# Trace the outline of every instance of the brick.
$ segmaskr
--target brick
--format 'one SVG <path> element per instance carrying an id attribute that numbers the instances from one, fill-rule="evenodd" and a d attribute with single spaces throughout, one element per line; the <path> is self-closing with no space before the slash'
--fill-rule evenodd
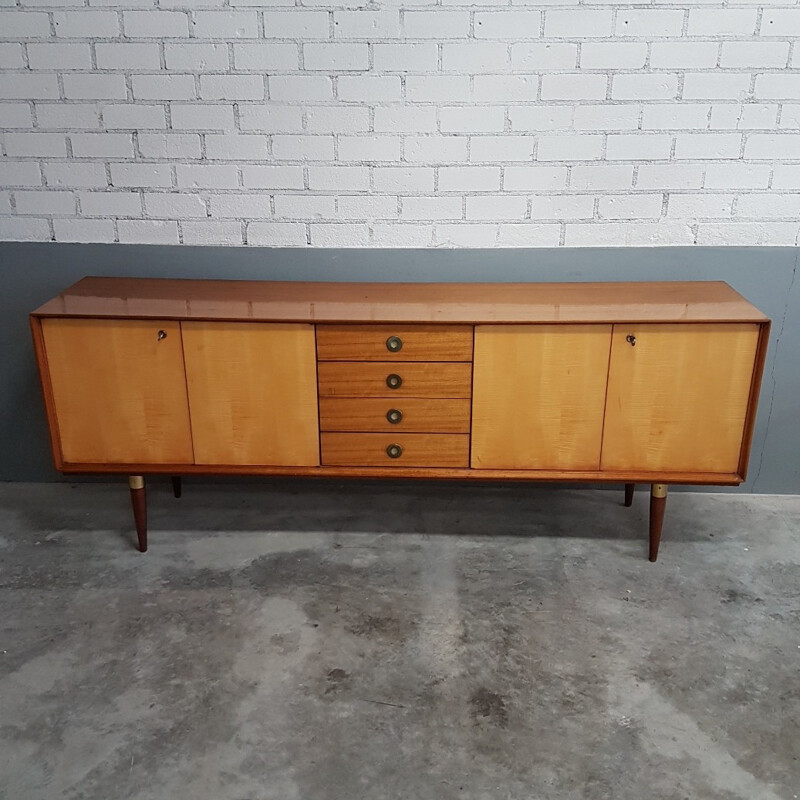
<path id="1" fill-rule="evenodd" d="M 270 202 L 270 197 L 262 193 L 240 193 L 238 194 L 217 194 L 211 196 L 211 216 L 215 218 L 228 218 L 259 219 L 271 217 Z"/>
<path id="2" fill-rule="evenodd" d="M 638 128 L 640 112 L 640 107 L 636 105 L 606 104 L 577 105 L 574 111 L 573 126 L 576 130 L 634 130 Z"/>
<path id="3" fill-rule="evenodd" d="M 666 42 L 652 42 L 651 47 L 650 67 L 658 69 L 665 69 L 675 68 L 684 70 L 714 68 L 717 63 L 719 44 L 714 41 L 685 42 L 673 41 Z"/>
<path id="4" fill-rule="evenodd" d="M 406 78 L 406 100 L 413 102 L 466 102 L 470 100 L 470 79 L 466 76 L 455 76 L 428 75 L 424 76 L 410 76 Z"/>
<path id="5" fill-rule="evenodd" d="M 205 136 L 206 154 L 208 159 L 231 160 L 262 160 L 268 158 L 268 140 L 265 135 L 251 134 L 210 134 Z"/>
<path id="6" fill-rule="evenodd" d="M 232 11 L 228 10 L 220 11 L 211 10 L 194 12 L 193 36 L 199 39 L 217 39 L 232 40 L 246 38 L 257 38 L 259 34 L 258 16 L 256 11 Z"/>
<path id="7" fill-rule="evenodd" d="M 391 39 L 400 38 L 400 19 L 399 12 L 395 10 L 368 11 L 364 10 L 351 11 L 337 10 L 334 14 L 334 34 L 337 39 L 365 39 L 372 41 L 379 39 Z"/>
<path id="8" fill-rule="evenodd" d="M 629 190 L 633 183 L 633 166 L 613 164 L 609 165 L 603 164 L 596 165 L 577 165 L 572 168 L 570 178 L 570 188 L 574 189 L 591 191 L 595 190 Z"/>
<path id="9" fill-rule="evenodd" d="M 717 38 L 721 36 L 749 36 L 755 33 L 757 14 L 757 9 L 691 9 L 689 13 L 688 36 L 709 36 Z"/>
<path id="10" fill-rule="evenodd" d="M 233 44 L 234 63 L 237 70 L 249 70 L 261 73 L 267 70 L 297 70 L 299 66 L 299 50 L 297 45 L 293 43 L 263 42 L 248 42 Z"/>
<path id="11" fill-rule="evenodd" d="M 63 78 L 65 98 L 70 99 L 114 99 L 123 100 L 127 99 L 127 89 L 124 76 L 117 74 L 65 74 Z"/>
<path id="12" fill-rule="evenodd" d="M 48 14 L 39 12 L 13 10 L 15 11 L 0 11 L 0 30 L 3 38 L 13 40 L 47 38 L 51 35 Z M 62 15 L 56 13 L 56 18 Z"/>
<path id="13" fill-rule="evenodd" d="M 65 136 L 61 134 L 49 133 L 27 132 L 23 133 L 5 133 L 5 149 L 7 157 L 66 157 L 67 153 Z"/>
<path id="14" fill-rule="evenodd" d="M 278 217 L 300 219 L 308 219 L 321 218 L 330 219 L 335 216 L 335 198 L 331 196 L 317 196 L 305 194 L 307 195 L 275 195 L 275 215 Z"/>
<path id="15" fill-rule="evenodd" d="M 138 137 L 138 146 L 143 158 L 178 160 L 200 158 L 201 154 L 199 135 L 182 133 L 141 133 Z"/>
<path id="16" fill-rule="evenodd" d="M 158 43 L 98 43 L 95 45 L 98 69 L 138 70 L 156 70 L 160 68 L 160 56 Z"/>
<path id="17" fill-rule="evenodd" d="M 265 88 L 263 76 L 259 75 L 200 75 L 200 95 L 203 100 L 263 100 L 265 96 Z"/>
<path id="18" fill-rule="evenodd" d="M 118 220 L 117 226 L 120 243 L 165 244 L 179 244 L 177 221 L 129 220 Z"/>
<path id="19" fill-rule="evenodd" d="M 432 107 L 421 107 L 410 104 L 404 104 L 384 107 L 375 107 L 374 112 L 374 129 L 376 133 L 394 133 L 401 132 L 416 133 L 434 132 L 437 130 L 436 109 Z M 354 127 L 353 130 L 368 130 L 368 114 L 364 119 L 363 126 L 361 117 L 355 117 L 351 122 L 357 123 L 360 127 Z M 309 130 L 310 128 L 311 114 L 309 110 Z M 346 109 L 352 113 L 357 109 Z M 366 108 L 357 110 L 366 112 Z"/>
<path id="20" fill-rule="evenodd" d="M 385 192 L 432 192 L 434 187 L 434 169 L 430 167 L 407 167 L 394 166 L 390 167 L 373 167 L 373 178 L 375 190 Z"/>
<path id="21" fill-rule="evenodd" d="M 400 141 L 398 137 L 388 136 L 339 136 L 339 160 L 346 161 L 400 161 Z"/>
<path id="22" fill-rule="evenodd" d="M 119 18 L 116 12 L 110 11 L 84 10 L 74 10 L 76 11 L 54 12 L 53 17 L 56 36 L 67 38 L 113 38 L 120 35 Z M 46 25 L 46 31 L 38 35 L 44 37 L 49 37 L 49 25 Z M 0 29 L 3 29 L 3 23 L 0 19 Z M 46 20 L 46 15 L 42 15 Z"/>
<path id="23" fill-rule="evenodd" d="M 244 188 L 279 189 L 304 189 L 303 166 L 246 165 L 241 167 Z"/>
<path id="24" fill-rule="evenodd" d="M 54 219 L 53 224 L 56 242 L 94 242 L 98 243 L 109 242 L 114 242 L 116 238 L 115 229 L 113 220 L 103 219 L 90 220 L 80 219 Z"/>
<path id="25" fill-rule="evenodd" d="M 623 37 L 649 38 L 654 37 L 679 37 L 682 33 L 684 14 L 683 10 L 625 9 L 618 12 L 615 30 L 615 35 Z"/>
<path id="26" fill-rule="evenodd" d="M 711 108 L 710 104 L 688 103 L 645 105 L 643 110 L 642 123 L 642 130 L 704 129 L 708 126 L 709 115 Z"/>
<path id="27" fill-rule="evenodd" d="M 800 225 L 796 222 L 786 223 L 764 222 L 745 223 L 739 222 L 701 222 L 698 226 L 697 239 L 696 244 L 707 246 L 785 245 L 796 246 L 800 233 Z"/>
<path id="28" fill-rule="evenodd" d="M 243 245 L 242 227 L 240 222 L 231 220 L 207 220 L 203 221 L 186 221 L 181 223 L 182 238 L 185 245 L 215 245 L 238 246 Z"/>
<path id="29" fill-rule="evenodd" d="M 398 215 L 398 198 L 394 196 L 372 195 L 342 195 L 337 198 L 337 208 L 336 215 L 338 219 L 357 220 L 396 219 Z"/>
<path id="30" fill-rule="evenodd" d="M 22 100 L 59 99 L 59 89 L 56 75 L 46 74 L 33 74 L 13 73 L 13 79 L 9 78 L 12 73 L 8 73 L 0 82 L 0 99 L 18 99 Z"/>
<path id="31" fill-rule="evenodd" d="M 442 132 L 503 132 L 505 125 L 505 107 L 466 106 L 468 107 L 458 107 L 440 108 L 439 113 L 440 125 Z"/>
<path id="32" fill-rule="evenodd" d="M 565 225 L 565 246 L 571 247 L 584 246 L 625 246 L 630 247 L 678 244 L 690 245 L 694 243 L 694 234 L 689 224 L 683 222 L 677 223 L 661 221 L 657 222 L 639 222 L 577 223 Z"/>
<path id="33" fill-rule="evenodd" d="M 779 134 L 752 134 L 748 136 L 745 146 L 744 155 L 745 159 L 774 160 L 777 153 L 780 153 L 782 160 L 793 160 L 800 159 L 800 134 L 777 133 Z"/>
<path id="34" fill-rule="evenodd" d="M 598 212 L 599 218 L 616 220 L 623 219 L 634 219 L 659 218 L 662 212 L 663 194 L 653 194 L 635 193 L 637 194 L 612 195 L 599 198 L 598 205 Z"/>
<path id="35" fill-rule="evenodd" d="M 605 99 L 608 79 L 605 75 L 585 74 L 552 74 L 542 76 L 541 99 L 546 100 L 596 100 Z"/>
<path id="36" fill-rule="evenodd" d="M 737 133 L 726 133 L 722 134 L 716 133 L 688 133 L 676 135 L 675 159 L 737 159 L 740 154 L 742 139 L 742 135 Z"/>
<path id="37" fill-rule="evenodd" d="M 0 128 L 8 129 L 15 128 L 28 128 L 32 127 L 32 122 L 31 109 L 29 103 L 0 103 Z"/>
<path id="38" fill-rule="evenodd" d="M 768 68 L 783 68 L 788 65 L 789 51 L 789 42 L 729 42 L 722 42 L 720 66 L 735 68 L 759 67 Z"/>
<path id="39" fill-rule="evenodd" d="M 52 191 L 43 190 L 39 191 L 15 191 L 16 213 L 27 215 L 74 215 L 76 210 L 75 195 L 70 191 Z"/>
<path id="40" fill-rule="evenodd" d="M 492 102 L 513 101 L 535 101 L 537 95 L 539 82 L 538 75 L 479 75 L 474 78 L 474 99 L 479 102 L 488 101 Z M 545 98 L 543 88 L 542 93 L 543 100 Z M 544 80 L 552 76 L 545 76 Z"/>
<path id="41" fill-rule="evenodd" d="M 123 28 L 125 36 L 132 38 L 185 38 L 189 36 L 189 19 L 185 12 L 147 9 L 140 11 L 123 11 Z"/>
<path id="42" fill-rule="evenodd" d="M 800 189 L 800 164 L 776 164 L 773 171 L 772 186 L 773 189 Z"/>
<path id="43" fill-rule="evenodd" d="M 168 192 L 159 193 L 144 193 L 144 206 L 146 216 L 151 217 L 178 220 L 196 218 L 207 218 L 206 202 L 199 194 Z"/>
<path id="44" fill-rule="evenodd" d="M 134 75 L 131 79 L 133 91 L 133 95 L 136 100 L 187 100 L 196 98 L 194 75 Z"/>
<path id="45" fill-rule="evenodd" d="M 719 74 L 703 73 L 687 73 L 684 78 L 683 99 L 698 99 L 721 100 L 725 99 L 742 100 L 749 94 L 750 74 L 724 73 Z"/>
<path id="46" fill-rule="evenodd" d="M 136 104 L 116 104 L 103 106 L 102 111 L 103 126 L 109 129 L 130 129 L 135 130 L 162 129 L 166 127 L 165 112 L 163 106 L 138 103 Z"/>
<path id="47" fill-rule="evenodd" d="M 560 134 L 558 135 L 543 135 L 538 138 L 538 145 L 536 157 L 539 161 L 557 160 L 562 161 L 575 161 L 594 160 L 602 158 L 603 140 L 603 135 L 579 134 L 568 135 Z"/>
<path id="48" fill-rule="evenodd" d="M 700 189 L 703 185 L 704 169 L 703 165 L 665 164 L 663 165 L 642 165 L 638 167 L 637 188 L 642 189 Z"/>
<path id="49" fill-rule="evenodd" d="M 524 131 L 539 132 L 557 130 L 567 130 L 572 127 L 573 119 L 573 107 L 566 105 L 547 105 L 538 103 L 524 106 L 512 106 L 508 110 L 512 131 Z"/>
<path id="50" fill-rule="evenodd" d="M 466 137 L 450 136 L 410 136 L 405 138 L 404 145 L 405 160 L 409 162 L 428 163 L 438 164 L 463 162 L 467 161 L 468 141 Z"/>
<path id="51" fill-rule="evenodd" d="M 230 189 L 238 187 L 238 174 L 236 166 L 231 164 L 221 165 L 186 165 L 178 164 L 176 167 L 178 188 L 187 188 Z"/>
<path id="52" fill-rule="evenodd" d="M 31 43 L 27 45 L 28 59 L 31 69 L 66 70 L 74 69 L 79 70 L 92 68 L 90 48 L 88 44 L 70 43 Z"/>
<path id="53" fill-rule="evenodd" d="M 643 42 L 585 42 L 581 48 L 580 67 L 586 69 L 639 69 L 643 67 L 647 58 L 647 44 Z"/>
<path id="54" fill-rule="evenodd" d="M 267 222 L 250 222 L 247 226 L 247 240 L 249 245 L 270 246 L 306 246 L 306 226 L 301 223 Z"/>
<path id="55" fill-rule="evenodd" d="M 498 229 L 497 245 L 504 247 L 555 247 L 559 246 L 561 230 L 561 226 L 556 224 L 537 224 L 533 223 L 515 224 L 499 224 Z"/>
<path id="56" fill-rule="evenodd" d="M 612 13 L 610 9 L 598 10 L 583 8 L 579 10 L 552 10 L 548 9 L 545 13 L 545 20 L 544 35 L 549 38 L 564 38 L 572 40 L 588 38 L 604 38 L 612 34 Z"/>
<path id="57" fill-rule="evenodd" d="M 442 67 L 443 71 L 471 74 L 489 72 L 500 72 L 508 69 L 509 65 L 508 46 L 502 42 L 461 42 L 453 43 L 445 42 L 442 46 Z"/>
<path id="58" fill-rule="evenodd" d="M 141 196 L 138 192 L 126 191 L 122 192 L 106 191 L 79 191 L 78 195 L 82 215 L 89 217 L 141 217 L 142 209 Z"/>
<path id="59" fill-rule="evenodd" d="M 589 195 L 573 194 L 569 195 L 555 195 L 533 196 L 531 200 L 531 219 L 538 219 L 549 220 L 588 219 L 592 218 L 594 211 L 594 195 Z"/>
<path id="60" fill-rule="evenodd" d="M 230 67 L 229 60 L 228 47 L 226 43 L 213 43 L 209 42 L 197 43 L 184 43 L 166 42 L 164 46 L 166 69 L 178 71 L 228 71 Z M 234 48 L 234 54 L 241 45 L 237 44 Z M 238 70 L 242 68 L 238 63 L 237 65 Z"/>
<path id="61" fill-rule="evenodd" d="M 101 132 L 103 133 L 90 133 L 72 134 L 70 138 L 74 157 L 100 158 L 106 157 L 115 158 L 133 158 L 134 154 L 131 134 Z"/>
<path id="62" fill-rule="evenodd" d="M 2 42 L 0 45 L 0 69 L 20 69 L 25 67 L 25 62 L 23 58 L 23 52 L 21 43 L 13 42 Z"/>
<path id="63" fill-rule="evenodd" d="M 37 128 L 73 130 L 78 129 L 100 128 L 100 108 L 94 103 L 67 103 L 62 101 L 58 103 L 36 103 Z"/>
<path id="64" fill-rule="evenodd" d="M 68 163 L 53 163 L 45 164 L 44 171 L 46 183 L 49 187 L 62 188 L 105 188 L 109 185 L 104 164 L 98 163 L 66 162 Z"/>
<path id="65" fill-rule="evenodd" d="M 17 187 L 29 187 L 42 185 L 42 175 L 40 167 L 38 163 L 30 162 L 18 162 L 2 159 L 0 162 L 0 184 L 6 188 Z"/>
<path id="66" fill-rule="evenodd" d="M 769 184 L 771 169 L 769 165 L 739 163 L 735 164 L 726 163 L 724 164 L 709 164 L 706 168 L 704 187 L 712 189 L 766 189 Z"/>
<path id="67" fill-rule="evenodd" d="M 607 160 L 640 160 L 663 159 L 669 158 L 672 144 L 672 136 L 660 134 L 609 134 L 607 138 L 606 155 Z"/>
<path id="68" fill-rule="evenodd" d="M 274 135 L 272 139 L 273 154 L 275 158 L 285 160 L 318 161 L 331 161 L 334 157 L 334 144 L 332 136 L 322 135 Z M 340 158 L 341 156 L 341 142 L 340 144 Z"/>
<path id="69" fill-rule="evenodd" d="M 413 42 L 415 43 L 391 44 L 377 43 L 373 45 L 374 70 L 381 72 L 435 72 L 438 68 L 438 45 L 434 42 Z"/>
<path id="70" fill-rule="evenodd" d="M 779 108 L 778 104 L 764 104 L 748 103 L 744 104 L 732 103 L 713 105 L 711 114 L 710 129 L 736 129 L 740 130 L 763 129 L 772 130 L 776 128 L 776 122 Z M 782 120 L 787 114 L 787 106 L 783 105 Z"/>
<path id="71" fill-rule="evenodd" d="M 488 167 L 480 166 L 450 166 L 440 168 L 438 172 L 438 188 L 440 192 L 468 192 L 499 191 L 501 187 L 501 171 L 499 166 Z"/>
<path id="72" fill-rule="evenodd" d="M 474 16 L 474 34 L 477 39 L 500 39 L 505 43 L 511 40 L 536 39 L 540 37 L 541 15 L 540 11 L 498 9 L 488 12 L 476 12 Z"/>
<path id="73" fill-rule="evenodd" d="M 756 77 L 755 88 L 755 97 L 759 99 L 774 99 L 795 100 L 800 99 L 800 74 L 764 74 Z"/>
<path id="74" fill-rule="evenodd" d="M 308 185 L 310 190 L 355 191 L 367 191 L 369 187 L 369 168 L 359 166 L 321 166 L 313 165 L 308 168 Z"/>
<path id="75" fill-rule="evenodd" d="M 301 40 L 329 38 L 329 19 L 327 11 L 298 9 L 285 11 L 263 11 L 265 38 L 295 38 Z"/>
<path id="76" fill-rule="evenodd" d="M 544 70 L 573 69 L 577 67 L 578 49 L 577 44 L 556 42 L 538 42 L 534 43 L 524 42 L 511 44 L 511 65 L 513 70 L 518 71 L 538 72 Z"/>
<path id="77" fill-rule="evenodd" d="M 312 247 L 320 247 L 366 246 L 369 241 L 369 226 L 365 223 L 340 223 L 313 223 L 309 225 L 311 242 Z"/>
<path id="78" fill-rule="evenodd" d="M 800 9 L 794 8 L 773 8 L 765 7 L 763 12 L 761 24 L 759 32 L 760 36 L 771 36 L 790 37 L 795 38 L 800 36 Z"/>
<path id="79" fill-rule="evenodd" d="M 434 226 L 436 241 L 439 246 L 445 246 L 484 248 L 493 247 L 497 239 L 497 224 L 475 223 L 461 223 L 438 224 Z"/>
<path id="80" fill-rule="evenodd" d="M 678 96 L 678 75 L 660 73 L 658 74 L 621 74 L 613 76 L 611 94 L 612 99 L 625 100 L 662 100 L 673 99 Z"/>
<path id="81" fill-rule="evenodd" d="M 404 197 L 402 201 L 401 218 L 415 220 L 423 219 L 427 220 L 448 219 L 462 219 L 462 201 L 460 197 Z"/>
<path id="82" fill-rule="evenodd" d="M 669 194 L 667 215 L 671 217 L 692 218 L 718 218 L 731 216 L 734 194 L 706 194 L 688 193 L 686 194 Z"/>
<path id="83" fill-rule="evenodd" d="M 192 104 L 172 103 L 170 107 L 172 128 L 176 130 L 221 131 L 229 131 L 235 128 L 233 105 L 207 104 Z"/>
<path id="84" fill-rule="evenodd" d="M 779 127 L 782 129 L 791 129 L 796 130 L 800 129 L 800 104 L 794 104 L 784 103 L 781 108 L 780 123 Z M 760 119 L 761 124 L 751 126 L 762 128 L 771 129 L 775 128 L 774 119 L 768 112 L 771 112 L 778 107 L 770 105 L 771 106 L 756 106 L 755 108 L 764 108 L 764 118 Z M 767 122 L 770 118 L 773 122 Z M 748 108 L 747 105 L 742 108 Z"/>
<path id="85" fill-rule="evenodd" d="M 333 99 L 333 88 L 331 78 L 323 76 L 302 76 L 287 75 L 283 76 L 269 76 L 269 95 L 271 100 L 277 100 L 297 102 L 326 101 Z"/>
<path id="86" fill-rule="evenodd" d="M 47 241 L 51 240 L 49 220 L 27 217 L 0 217 L 0 241 Z"/>
<path id="87" fill-rule="evenodd" d="M 267 133 L 286 133 L 303 131 L 303 108 L 299 106 L 283 106 L 270 103 L 264 104 L 239 104 L 239 127 L 243 132 L 252 131 L 259 131 Z"/>
<path id="88" fill-rule="evenodd" d="M 524 196 L 504 195 L 479 195 L 466 198 L 466 218 L 477 220 L 521 220 L 526 218 L 528 199 Z"/>
<path id="89" fill-rule="evenodd" d="M 401 81 L 399 76 L 340 76 L 338 80 L 337 94 L 340 100 L 351 101 L 398 101 L 401 96 Z"/>
<path id="90" fill-rule="evenodd" d="M 112 163 L 110 167 L 111 177 L 111 185 L 118 188 L 129 188 L 133 187 L 150 188 L 168 188 L 172 186 L 171 168 L 168 164 Z"/>
<path id="91" fill-rule="evenodd" d="M 428 247 L 431 242 L 433 227 L 428 224 L 396 223 L 375 223 L 372 227 L 372 233 L 371 246 L 376 248 L 385 247 Z"/>
<path id="92" fill-rule="evenodd" d="M 509 135 L 507 136 L 476 136 L 472 138 L 470 160 L 475 162 L 531 161 L 535 140 L 534 136 L 521 136 Z"/>
<path id="93" fill-rule="evenodd" d="M 508 191 L 524 191 L 531 192 L 562 189 L 567 186 L 567 166 L 506 166 L 503 171 L 503 190 Z"/>
<path id="94" fill-rule="evenodd" d="M 406 11 L 404 16 L 405 36 L 411 39 L 461 39 L 468 37 L 470 25 L 470 16 L 468 12 L 462 11 L 436 10 L 438 11 Z"/>

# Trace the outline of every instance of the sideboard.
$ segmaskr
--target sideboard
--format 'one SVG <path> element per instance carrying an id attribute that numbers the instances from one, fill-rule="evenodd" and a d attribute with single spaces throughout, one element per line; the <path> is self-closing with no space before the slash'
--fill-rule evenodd
<path id="1" fill-rule="evenodd" d="M 56 468 L 65 473 L 127 473 L 140 551 L 147 550 L 145 475 L 170 474 L 178 496 L 182 474 L 223 474 L 604 482 L 625 483 L 625 505 L 631 505 L 635 483 L 650 484 L 649 558 L 657 560 L 668 484 L 735 485 L 745 480 L 770 321 L 724 282 L 545 283 L 530 284 L 259 282 L 86 277 L 30 314 Z"/>

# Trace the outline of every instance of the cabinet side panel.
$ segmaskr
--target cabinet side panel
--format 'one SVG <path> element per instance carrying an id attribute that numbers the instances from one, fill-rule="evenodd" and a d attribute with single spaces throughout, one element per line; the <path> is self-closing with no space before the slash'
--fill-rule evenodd
<path id="1" fill-rule="evenodd" d="M 493 326 L 476 326 L 475 335 L 471 466 L 475 468 L 595 470 L 599 465 L 611 329 L 611 325 L 553 325 Z"/>
<path id="2" fill-rule="evenodd" d="M 63 462 L 61 450 L 60 438 L 47 357 L 42 328 L 42 322 L 41 318 L 30 316 L 30 325 L 33 339 L 34 349 L 41 384 L 54 464 L 57 469 L 61 469 Z"/>
<path id="3" fill-rule="evenodd" d="M 632 470 L 736 473 L 738 469 L 759 335 L 759 325 L 736 323 L 614 325 L 602 459 L 603 470 Z"/>
<path id="4" fill-rule="evenodd" d="M 49 318 L 42 320 L 42 331 L 63 460 L 67 463 L 192 463 L 192 452 L 179 323 L 171 321 L 104 320 L 72 318 L 68 319 Z"/>
<path id="5" fill-rule="evenodd" d="M 313 326 L 304 324 L 183 322 L 182 331 L 196 464 L 299 466 L 319 465 L 319 432 L 317 404 L 315 340 Z"/>

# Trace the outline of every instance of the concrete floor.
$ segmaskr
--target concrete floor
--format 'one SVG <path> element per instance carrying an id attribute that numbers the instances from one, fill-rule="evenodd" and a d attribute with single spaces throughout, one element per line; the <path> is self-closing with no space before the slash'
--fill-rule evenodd
<path id="1" fill-rule="evenodd" d="M 622 507 L 622 491 L 583 491 L 536 486 L 305 483 L 185 484 L 183 500 L 173 500 L 164 479 L 150 488 L 151 550 L 145 556 L 134 551 L 126 484 L 0 484 L 0 797 L 9 800 L 378 800 L 682 800 L 795 800 L 800 788 L 800 497 L 673 493 L 669 501 L 659 563 L 646 561 L 646 492 L 640 491 L 631 510 Z"/>

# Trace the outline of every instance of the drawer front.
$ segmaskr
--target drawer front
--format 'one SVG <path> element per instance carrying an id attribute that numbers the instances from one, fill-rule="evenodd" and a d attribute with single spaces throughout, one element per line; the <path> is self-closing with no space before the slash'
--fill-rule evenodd
<path id="1" fill-rule="evenodd" d="M 395 403 L 392 398 L 381 399 L 339 398 L 320 398 L 319 410 L 321 431 L 362 432 L 456 433 L 470 433 L 470 401 L 466 399 L 440 399 L 398 398 Z"/>
<path id="2" fill-rule="evenodd" d="M 318 369 L 319 397 L 388 397 L 470 398 L 471 394 L 472 363 L 358 362 L 319 362 Z"/>
<path id="3" fill-rule="evenodd" d="M 379 433 L 321 433 L 322 464 L 328 466 L 434 467 L 467 467 L 469 463 L 469 436 L 462 434 L 400 434 L 396 435 Z"/>
<path id="4" fill-rule="evenodd" d="M 447 362 L 470 361 L 472 357 L 473 335 L 471 326 L 425 325 L 321 325 L 317 326 L 317 354 L 319 360 L 344 361 L 432 361 Z"/>

